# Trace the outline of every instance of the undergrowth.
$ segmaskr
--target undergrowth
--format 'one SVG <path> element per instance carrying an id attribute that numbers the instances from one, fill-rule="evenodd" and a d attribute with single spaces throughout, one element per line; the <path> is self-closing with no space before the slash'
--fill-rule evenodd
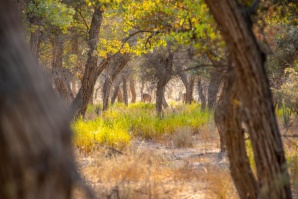
<path id="1" fill-rule="evenodd" d="M 93 120 L 84 121 L 82 118 L 73 123 L 73 128 L 75 132 L 74 143 L 77 147 L 85 151 L 90 151 L 99 144 L 104 144 L 119 149 L 128 145 L 131 139 L 136 136 L 146 139 L 158 139 L 167 134 L 173 134 L 176 129 L 185 127 L 190 128 L 195 132 L 198 132 L 201 127 L 209 121 L 213 121 L 213 114 L 210 112 L 200 112 L 200 105 L 196 104 L 186 105 L 177 105 L 167 110 L 165 110 L 163 120 L 156 117 L 155 104 L 136 103 L 126 106 L 123 104 L 116 104 Z M 95 111 L 95 108 L 91 106 L 86 109 L 90 112 Z"/>

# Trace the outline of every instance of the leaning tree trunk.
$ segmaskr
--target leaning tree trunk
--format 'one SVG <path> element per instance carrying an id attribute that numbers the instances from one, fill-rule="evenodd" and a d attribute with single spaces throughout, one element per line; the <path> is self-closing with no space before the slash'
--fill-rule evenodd
<path id="1" fill-rule="evenodd" d="M 20 198 L 24 199 L 41 198 L 48 199 L 52 198 L 59 199 L 70 199 L 76 173 L 77 173 L 72 150 L 71 141 L 70 117 L 68 115 L 64 104 L 61 103 L 35 61 L 31 52 L 25 41 L 24 35 L 17 17 L 16 7 L 13 1 L 0 1 L 0 8 L 0 86 L 1 100 L 0 109 L 0 198 L 7 199 L 13 199 Z"/>
<path id="2" fill-rule="evenodd" d="M 204 111 L 206 107 L 206 100 L 205 96 L 203 92 L 203 88 L 201 78 L 198 78 L 198 83 L 197 85 L 199 97 L 201 101 L 201 110 Z"/>
<path id="3" fill-rule="evenodd" d="M 131 99 L 131 103 L 135 103 L 136 101 L 136 95 L 135 82 L 134 75 L 131 75 L 131 77 L 129 83 L 131 93 L 132 97 Z"/>
<path id="4" fill-rule="evenodd" d="M 215 122 L 219 132 L 221 148 L 221 152 L 225 152 L 225 149 L 227 149 L 230 165 L 230 169 L 231 175 L 237 190 L 239 194 L 240 198 L 247 199 L 256 199 L 258 192 L 258 188 L 256 180 L 251 169 L 249 161 L 247 156 L 245 140 L 244 135 L 244 131 L 241 126 L 242 120 L 242 116 L 240 110 L 240 103 L 234 103 L 239 101 L 239 87 L 235 80 L 235 74 L 231 70 L 226 79 L 224 85 L 223 91 L 218 102 L 217 106 L 215 110 Z"/>
<path id="5" fill-rule="evenodd" d="M 63 43 L 62 32 L 58 31 L 58 32 L 55 37 L 52 41 L 52 72 L 55 88 L 59 94 L 61 98 L 69 102 L 73 101 L 74 97 L 68 80 L 67 79 L 66 75 L 62 66 L 63 58 Z"/>
<path id="6" fill-rule="evenodd" d="M 114 88 L 114 89 L 111 99 L 111 104 L 113 105 L 115 102 L 116 98 L 117 98 L 120 86 L 120 84 L 117 84 Z"/>
<path id="7" fill-rule="evenodd" d="M 88 55 L 81 87 L 77 95 L 72 104 L 73 111 L 75 116 L 76 117 L 80 115 L 84 115 L 86 111 L 88 103 L 92 95 L 96 81 L 98 77 L 108 64 L 112 57 L 110 56 L 102 61 L 98 67 L 97 65 L 98 59 L 97 46 L 99 39 L 99 34 L 103 16 L 103 10 L 101 6 L 99 7 L 95 7 L 89 31 L 89 48 Z"/>
<path id="8" fill-rule="evenodd" d="M 245 121 L 251 141 L 255 159 L 257 172 L 257 177 L 260 190 L 257 197 L 264 199 L 292 198 L 289 178 L 284 151 L 279 130 L 277 124 L 273 106 L 272 97 L 264 67 L 265 56 L 260 49 L 252 31 L 250 16 L 244 16 L 239 9 L 235 0 L 205 0 L 209 7 L 216 21 L 232 57 L 232 65 L 236 75 L 237 83 L 239 83 L 239 98 L 244 110 Z"/>

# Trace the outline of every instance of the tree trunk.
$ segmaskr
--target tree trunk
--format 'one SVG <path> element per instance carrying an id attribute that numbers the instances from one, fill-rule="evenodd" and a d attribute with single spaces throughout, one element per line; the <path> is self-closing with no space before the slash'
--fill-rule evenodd
<path id="1" fill-rule="evenodd" d="M 108 109 L 109 99 L 111 87 L 111 85 L 108 79 L 106 79 L 103 86 L 103 111 L 104 111 Z M 119 91 L 119 88 L 118 89 Z"/>
<path id="2" fill-rule="evenodd" d="M 72 150 L 71 141 L 70 118 L 67 113 L 65 106 L 58 98 L 42 73 L 23 37 L 23 31 L 19 22 L 14 1 L 0 1 L 0 31 L 1 35 L 0 40 L 0 91 L 1 95 L 0 114 L 0 198 L 7 199 L 11 199 L 20 198 L 24 199 L 41 198 L 48 199 L 52 198 L 61 199 L 70 199 L 71 193 L 77 173 Z"/>
<path id="3" fill-rule="evenodd" d="M 205 96 L 203 92 L 203 88 L 201 80 L 201 78 L 198 78 L 198 91 L 199 97 L 201 101 L 201 111 L 204 111 L 206 107 L 206 100 Z"/>
<path id="4" fill-rule="evenodd" d="M 113 105 L 115 102 L 116 98 L 117 98 L 120 86 L 120 84 L 117 84 L 114 88 L 114 89 L 111 99 L 111 104 Z"/>
<path id="5" fill-rule="evenodd" d="M 105 111 L 108 109 L 109 105 L 109 96 L 112 82 L 114 81 L 124 68 L 126 66 L 130 59 L 130 55 L 128 54 L 123 54 L 125 55 L 119 54 L 118 54 L 116 59 L 113 64 L 115 64 L 114 65 L 111 71 L 109 75 L 108 73 L 104 84 L 103 95 L 103 111 Z"/>
<path id="6" fill-rule="evenodd" d="M 159 70 L 157 86 L 156 95 L 156 106 L 157 114 L 158 118 L 162 119 L 162 107 L 163 105 L 166 109 L 168 106 L 165 99 L 164 93 L 166 84 L 170 81 L 172 75 L 173 61 L 173 53 L 169 53 L 168 57 L 167 58 L 164 63 L 163 70 Z"/>
<path id="7" fill-rule="evenodd" d="M 241 125 L 242 121 L 242 117 L 240 111 L 240 104 L 235 102 L 239 101 L 239 89 L 238 85 L 235 80 L 235 74 L 231 71 L 231 73 L 227 75 L 227 77 L 224 84 L 224 88 L 219 100 L 217 106 L 215 110 L 215 122 L 219 132 L 221 145 L 221 152 L 225 152 L 225 148 L 227 150 L 230 163 L 230 167 L 231 175 L 235 184 L 237 190 L 239 194 L 240 198 L 247 199 L 253 199 L 257 198 L 258 188 L 256 180 L 252 172 L 247 155 L 246 150 L 246 146 L 244 136 L 244 131 Z"/>
<path id="8" fill-rule="evenodd" d="M 101 65 L 97 66 L 98 59 L 97 46 L 99 39 L 99 34 L 102 21 L 103 9 L 100 7 L 96 7 L 93 14 L 90 28 L 89 33 L 89 46 L 88 57 L 85 69 L 81 87 L 75 99 L 72 104 L 73 109 L 75 117 L 80 115 L 84 115 L 86 111 L 88 103 L 92 95 L 96 81 L 98 77 L 107 65 L 111 59 L 111 56 L 102 60 Z"/>
<path id="9" fill-rule="evenodd" d="M 123 79 L 123 85 L 122 83 L 123 89 L 122 87 L 123 91 L 123 100 L 126 106 L 128 106 L 128 98 L 127 85 L 127 81 L 125 77 Z"/>
<path id="10" fill-rule="evenodd" d="M 163 115 L 162 114 L 162 105 L 163 99 L 164 87 L 166 84 L 166 82 L 161 80 L 159 80 L 157 84 L 156 97 L 156 107 L 158 118 L 160 118 L 161 119 Z"/>
<path id="11" fill-rule="evenodd" d="M 194 79 L 195 81 L 194 76 L 190 75 L 189 79 L 185 71 L 182 71 L 182 69 L 180 65 L 176 65 L 176 69 L 178 72 L 178 74 L 184 85 L 186 89 L 185 98 L 184 100 L 185 104 L 191 104 L 191 103 L 193 100 L 193 95 Z"/>
<path id="12" fill-rule="evenodd" d="M 226 43 L 229 51 L 232 57 L 232 66 L 235 71 L 237 83 L 239 83 L 239 96 L 240 102 L 243 106 L 245 121 L 251 141 L 257 170 L 257 178 L 259 182 L 260 190 L 257 197 L 264 199 L 271 199 L 292 198 L 291 193 L 289 177 L 287 170 L 285 155 L 273 107 L 272 97 L 264 67 L 265 56 L 261 51 L 253 34 L 251 24 L 251 19 L 248 19 L 249 16 L 243 16 L 238 8 L 235 0 L 205 0 L 210 9 Z"/>
<path id="13" fill-rule="evenodd" d="M 191 104 L 193 101 L 193 92 L 195 77 L 193 76 L 191 76 L 186 87 L 186 96 L 185 103 L 187 104 Z"/>
<path id="14" fill-rule="evenodd" d="M 62 66 L 63 58 L 63 44 L 64 42 L 62 36 L 62 32 L 59 31 L 58 33 L 52 41 L 52 71 L 55 88 L 59 94 L 61 98 L 65 100 L 70 103 L 74 98 L 73 94 L 70 87 L 69 81 L 67 80 L 66 73 L 63 68 Z"/>
<path id="15" fill-rule="evenodd" d="M 39 23 L 33 22 L 32 23 L 31 25 L 30 23 L 31 29 L 33 26 L 33 29 L 30 34 L 30 42 L 29 40 L 30 44 L 31 50 L 33 54 L 33 55 L 38 62 L 38 60 L 39 54 L 38 56 L 41 40 L 41 33 L 42 33 L 40 28 L 38 24 Z M 35 21 L 37 19 L 33 20 Z M 35 18 L 37 17 L 33 17 Z"/>
<path id="16" fill-rule="evenodd" d="M 131 75 L 130 82 L 129 82 L 131 94 L 132 95 L 131 102 L 131 103 L 135 103 L 136 101 L 136 95 L 135 82 L 134 75 Z"/>
<path id="17" fill-rule="evenodd" d="M 118 88 L 117 99 L 119 103 L 123 103 L 123 95 L 120 88 L 119 90 Z"/>
<path id="18" fill-rule="evenodd" d="M 214 69 L 211 73 L 211 79 L 208 88 L 208 109 L 214 109 L 216 104 L 217 96 L 219 88 L 221 81 L 221 73 L 218 72 L 217 69 Z"/>

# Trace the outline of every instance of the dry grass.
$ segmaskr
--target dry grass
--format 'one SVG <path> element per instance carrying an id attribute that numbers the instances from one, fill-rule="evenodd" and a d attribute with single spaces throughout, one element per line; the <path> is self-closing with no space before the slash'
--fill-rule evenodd
<path id="1" fill-rule="evenodd" d="M 190 127 L 181 127 L 176 129 L 175 128 L 174 132 L 171 137 L 172 137 L 172 139 L 174 147 L 181 148 L 192 147 L 193 145 L 193 138 L 192 140 L 193 133 L 193 129 Z"/>
<path id="2" fill-rule="evenodd" d="M 87 156 L 78 155 L 78 161 L 81 166 L 81 171 L 87 182 L 91 185 L 93 189 L 100 198 L 131 199 L 152 198 L 156 199 L 161 198 L 204 198 L 208 199 L 225 198 L 238 198 L 235 190 L 227 167 L 220 167 L 216 164 L 212 165 L 207 164 L 196 168 L 190 166 L 188 161 L 173 161 L 169 156 L 154 150 L 145 150 L 131 146 L 131 148 L 126 150 L 122 155 L 116 154 L 112 156 L 110 150 L 101 148 Z M 85 198 L 77 193 L 75 198 Z"/>

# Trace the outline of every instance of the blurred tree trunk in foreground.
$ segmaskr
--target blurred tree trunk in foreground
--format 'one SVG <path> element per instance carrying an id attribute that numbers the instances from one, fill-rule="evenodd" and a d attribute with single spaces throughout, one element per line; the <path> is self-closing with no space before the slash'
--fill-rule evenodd
<path id="1" fill-rule="evenodd" d="M 258 183 L 259 187 L 258 198 L 267 199 L 287 199 L 292 198 L 289 179 L 283 147 L 274 111 L 271 92 L 269 88 L 268 80 L 264 68 L 265 56 L 260 49 L 252 31 L 252 21 L 250 14 L 244 10 L 240 11 L 235 0 L 205 0 L 210 9 L 225 41 L 232 59 L 232 69 L 235 70 L 235 77 L 239 87 L 239 100 L 235 99 L 232 103 L 236 103 L 240 104 L 243 111 L 244 122 L 248 130 L 252 145 L 256 166 Z M 237 188 L 250 179 L 237 179 L 237 176 L 232 176 Z M 235 128 L 226 126 L 228 133 L 234 132 Z M 232 154 L 236 154 L 233 151 L 229 151 L 229 147 L 227 147 L 230 159 Z M 249 170 L 241 174 L 248 176 Z M 246 198 L 239 192 L 240 197 Z M 250 8 L 246 10 L 254 10 Z M 256 4 L 258 1 L 254 1 Z"/>
<path id="2" fill-rule="evenodd" d="M 18 199 L 16 198 L 29 199 L 35 198 L 42 199 L 66 199 L 70 198 L 75 178 L 77 175 L 73 157 L 71 142 L 70 117 L 66 114 L 65 105 L 61 103 L 39 68 L 23 38 L 23 32 L 19 23 L 15 6 L 14 1 L 0 1 L 0 93 L 1 98 L 0 109 L 0 159 L 1 163 L 0 168 L 0 198 L 7 199 Z"/>

